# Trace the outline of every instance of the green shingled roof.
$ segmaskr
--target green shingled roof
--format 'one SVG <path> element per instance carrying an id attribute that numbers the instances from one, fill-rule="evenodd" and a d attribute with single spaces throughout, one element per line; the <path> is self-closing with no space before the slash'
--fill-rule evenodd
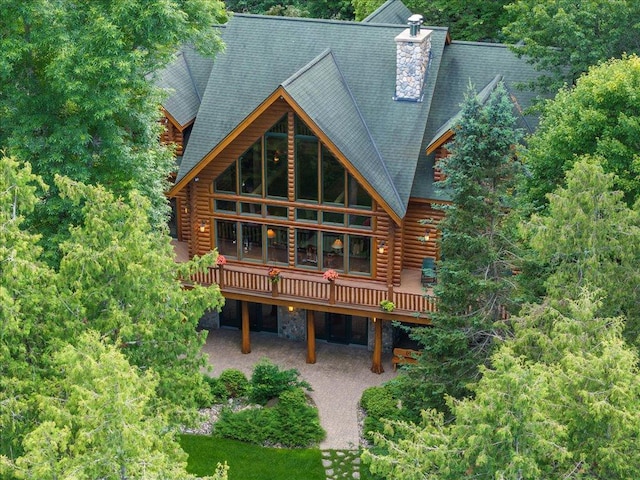
<path id="1" fill-rule="evenodd" d="M 227 49 L 217 56 L 209 74 L 202 63 L 187 61 L 186 66 L 198 65 L 198 74 L 176 62 L 160 77 L 175 92 L 169 103 L 169 112 L 182 120 L 197 115 L 177 176 L 177 182 L 201 166 L 201 161 L 276 90 L 282 87 L 314 123 L 313 128 L 320 129 L 354 168 L 360 172 L 369 188 L 379 194 L 388 208 L 400 218 L 404 217 L 410 196 L 438 200 L 442 195 L 433 188 L 433 158 L 426 156 L 426 148 L 437 132 L 455 117 L 470 82 L 482 88 L 500 75 L 523 107 L 529 106 L 532 95 L 515 91 L 514 82 L 526 82 L 537 75 L 529 65 L 517 58 L 504 46 L 463 42 L 447 45 L 447 28 L 431 27 L 431 58 L 423 90 L 422 102 L 394 101 L 396 73 L 396 44 L 394 40 L 406 27 L 400 17 L 411 12 L 398 0 L 390 0 L 364 22 L 352 22 L 235 14 L 221 31 Z M 209 81 L 199 103 L 197 98 L 206 77 Z"/>
<path id="2" fill-rule="evenodd" d="M 402 199 L 396 190 L 387 168 L 362 116 L 358 106 L 331 51 L 327 50 L 311 63 L 282 84 L 284 88 L 305 112 L 310 112 L 315 123 L 333 142 L 351 163 L 358 166 L 358 171 L 377 172 L 377 175 L 365 175 L 372 189 L 381 193 L 396 212 L 402 210 Z"/>
<path id="3" fill-rule="evenodd" d="M 217 57 L 178 173 L 177 182 L 186 175 L 223 139 L 281 85 L 292 90 L 305 106 L 305 111 L 327 134 L 371 186 L 375 186 L 389 207 L 401 218 L 405 213 L 439 65 L 447 33 L 446 29 L 435 29 L 432 35 L 432 59 L 424 90 L 424 101 L 419 103 L 394 101 L 396 60 L 396 45 L 394 39 L 406 26 L 235 14 L 224 30 L 225 52 Z M 315 59 L 321 56 L 328 48 L 331 52 L 331 68 L 324 61 L 304 74 L 300 74 Z M 358 119 L 352 126 L 345 119 Z"/>
<path id="4" fill-rule="evenodd" d="M 198 112 L 201 100 L 207 84 L 213 63 L 213 59 L 200 56 L 191 46 L 186 46 L 177 53 L 175 60 L 168 65 L 158 76 L 156 84 L 166 90 L 168 96 L 162 105 L 169 113 L 182 127 L 194 120 Z"/>
<path id="5" fill-rule="evenodd" d="M 412 14 L 411 10 L 408 9 L 401 0 L 387 0 L 386 2 L 364 19 L 363 22 L 396 24 L 406 25 L 408 19 Z"/>

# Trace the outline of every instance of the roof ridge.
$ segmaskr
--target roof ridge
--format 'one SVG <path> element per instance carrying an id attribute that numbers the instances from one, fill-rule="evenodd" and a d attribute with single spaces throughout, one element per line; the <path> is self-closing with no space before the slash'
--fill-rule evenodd
<path id="1" fill-rule="evenodd" d="M 382 163 L 383 169 L 388 179 L 391 186 L 392 190 L 396 197 L 396 199 L 401 205 L 404 203 L 399 193 L 388 169 L 387 165 L 371 132 L 369 127 L 354 96 L 338 63 L 336 62 L 332 52 L 330 52 L 342 81 L 343 82 L 348 93 L 351 98 L 353 103 L 371 142 L 380 162 Z"/>
<path id="2" fill-rule="evenodd" d="M 182 52 L 181 52 L 184 63 L 193 88 L 199 103 L 201 103 L 202 99 L 202 97 L 197 86 L 197 84 L 191 70 L 187 57 L 187 55 Z"/>
<path id="3" fill-rule="evenodd" d="M 283 81 L 280 85 L 284 87 L 290 84 L 311 68 L 315 65 L 321 60 L 328 55 L 331 55 L 334 59 L 335 64 L 335 58 L 332 53 L 331 48 L 327 48 L 301 68 L 289 77 Z M 336 65 L 337 68 L 337 62 Z"/>
<path id="4" fill-rule="evenodd" d="M 320 23 L 336 25 L 342 25 L 357 26 L 369 28 L 387 28 L 404 29 L 408 28 L 406 24 L 388 23 L 375 23 L 351 20 L 322 19 L 306 17 L 293 17 L 277 16 L 243 13 L 233 13 L 233 18 L 260 19 L 270 19 L 276 21 L 312 23 Z M 448 31 L 448 27 L 436 26 L 428 26 L 424 25 L 421 27 L 435 30 Z"/>
<path id="5" fill-rule="evenodd" d="M 479 46 L 488 47 L 508 48 L 512 45 L 498 42 L 482 42 L 474 41 L 456 40 L 452 40 L 450 44 L 457 45 Z"/>
<path id="6" fill-rule="evenodd" d="M 366 132 L 368 138 L 375 152 L 377 157 L 381 164 L 389 184 L 398 202 L 403 205 L 402 198 L 399 193 L 378 146 L 375 140 L 357 101 L 340 67 L 332 50 L 327 48 L 312 60 L 279 85 L 283 87 L 290 85 L 326 57 L 330 57 L 340 77 L 340 80 L 346 91 Z"/>

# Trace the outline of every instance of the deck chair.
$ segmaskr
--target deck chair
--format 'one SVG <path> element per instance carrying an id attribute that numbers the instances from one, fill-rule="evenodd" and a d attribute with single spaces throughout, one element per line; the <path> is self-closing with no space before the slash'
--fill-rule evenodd
<path id="1" fill-rule="evenodd" d="M 428 284 L 435 283 L 436 279 L 436 269 L 435 260 L 429 257 L 423 258 L 421 278 L 421 284 L 426 287 Z"/>

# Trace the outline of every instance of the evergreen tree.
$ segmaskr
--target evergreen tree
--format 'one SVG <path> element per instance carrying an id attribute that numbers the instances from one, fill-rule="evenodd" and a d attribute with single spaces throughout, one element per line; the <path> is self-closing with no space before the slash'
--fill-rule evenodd
<path id="1" fill-rule="evenodd" d="M 448 399 L 448 403 L 455 416 L 455 422 L 448 423 L 433 411 L 425 412 L 423 423 L 418 426 L 400 422 L 390 422 L 388 430 L 398 434 L 394 440 L 378 434 L 376 442 L 387 453 L 365 452 L 365 459 L 373 472 L 395 480 L 457 480 L 463 478 L 579 480 L 596 479 L 618 480 L 640 478 L 640 452 L 637 433 L 640 428 L 640 389 L 637 351 L 627 346 L 621 337 L 622 323 L 620 318 L 597 317 L 598 301 L 584 289 L 579 299 L 565 303 L 561 312 L 548 302 L 528 308 L 522 318 L 514 321 L 515 337 L 501 345 L 491 359 L 491 368 L 483 368 L 483 377 L 473 389 L 476 396 L 462 400 Z"/>
<path id="2" fill-rule="evenodd" d="M 152 370 L 157 373 L 156 391 L 148 405 L 156 414 L 166 416 L 171 422 L 186 421 L 195 411 L 197 400 L 207 397 L 209 391 L 200 374 L 207 361 L 200 350 L 206 337 L 196 331 L 197 322 L 206 309 L 219 307 L 223 301 L 217 286 L 184 289 L 180 280 L 198 271 L 202 271 L 215 262 L 212 254 L 183 264 L 175 263 L 169 238 L 151 227 L 146 214 L 150 202 L 134 191 L 128 200 L 117 199 L 103 188 L 91 187 L 60 178 L 56 186 L 78 206 L 81 223 L 70 233 L 70 240 L 60 247 L 64 254 L 58 272 L 39 261 L 40 248 L 34 245 L 36 238 L 25 230 L 21 217 L 38 201 L 35 193 L 38 177 L 11 159 L 1 158 L 0 163 L 0 299 L 0 453 L 13 460 L 21 454 L 23 437 L 37 426 L 39 418 L 38 398 L 61 373 L 52 362 L 52 355 L 76 341 L 87 330 L 99 331 L 102 339 L 119 349 L 131 364 L 143 371 Z"/>
<path id="3" fill-rule="evenodd" d="M 640 323 L 640 306 L 637 299 L 637 293 L 640 289 L 640 274 L 637 261 L 640 257 L 640 215 L 638 211 L 627 206 L 623 199 L 623 192 L 614 190 L 616 180 L 615 175 L 604 172 L 602 159 L 587 156 L 578 160 L 566 176 L 566 187 L 548 195 L 549 205 L 545 216 L 534 215 L 527 227 L 531 235 L 530 243 L 536 256 L 548 265 L 549 275 L 544 282 L 548 297 L 560 303 L 570 299 L 577 299 L 586 285 L 599 289 L 604 294 L 598 315 L 607 317 L 620 316 L 626 318 L 625 334 L 627 341 L 639 345 Z"/>
<path id="4" fill-rule="evenodd" d="M 14 462 L 6 462 L 12 472 L 20 478 L 38 480 L 53 480 L 65 478 L 164 480 L 195 480 L 195 476 L 186 473 L 186 454 L 182 451 L 166 418 L 155 413 L 151 405 L 157 389 L 157 375 L 151 370 L 140 371 L 128 363 L 122 353 L 113 345 L 105 345 L 96 332 L 86 332 L 79 337 L 77 348 L 69 345 L 54 355 L 54 365 L 62 374 L 48 385 L 48 390 L 39 400 L 39 425 L 25 437 L 25 453 Z M 223 480 L 226 475 L 220 466 L 216 475 L 208 480 Z"/>
<path id="5" fill-rule="evenodd" d="M 509 333 L 505 316 L 512 307 L 511 294 L 514 288 L 512 273 L 515 257 L 515 236 L 510 211 L 513 189 L 520 171 L 520 165 L 514 158 L 514 146 L 521 137 L 506 90 L 501 83 L 491 95 L 486 104 L 482 104 L 471 88 L 462 107 L 461 118 L 454 128 L 456 138 L 448 147 L 452 154 L 440 163 L 445 179 L 441 184 L 452 202 L 443 207 L 447 216 L 437 225 L 441 232 L 440 250 L 442 258 L 437 267 L 437 285 L 433 288 L 438 301 L 438 311 L 432 315 L 432 327 L 417 329 L 414 336 L 422 345 L 423 353 L 417 366 L 409 368 L 407 381 L 416 386 L 404 403 L 416 411 L 426 407 L 445 409 L 445 395 L 461 398 L 470 393 L 465 385 L 479 378 L 478 367 L 486 363 L 492 351 L 496 338 L 503 338 Z"/>

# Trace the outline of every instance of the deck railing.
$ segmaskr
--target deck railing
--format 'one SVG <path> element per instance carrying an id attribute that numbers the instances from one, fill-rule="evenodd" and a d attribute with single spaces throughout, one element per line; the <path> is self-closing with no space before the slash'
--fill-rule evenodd
<path id="1" fill-rule="evenodd" d="M 390 300 L 394 305 L 394 311 L 403 312 L 419 313 L 432 312 L 436 310 L 436 298 L 429 295 L 395 291 L 391 288 L 371 282 L 359 282 L 338 280 L 334 282 L 328 282 L 318 275 L 318 279 L 312 278 L 291 277 L 283 276 L 277 284 L 272 284 L 267 274 L 247 269 L 236 269 L 227 267 L 221 268 L 211 268 L 206 272 L 196 274 L 191 277 L 191 282 L 205 285 L 218 284 L 223 291 L 244 292 L 268 296 L 286 297 L 300 301 L 326 302 L 331 305 L 346 305 L 370 308 L 379 312 L 381 300 Z"/>

